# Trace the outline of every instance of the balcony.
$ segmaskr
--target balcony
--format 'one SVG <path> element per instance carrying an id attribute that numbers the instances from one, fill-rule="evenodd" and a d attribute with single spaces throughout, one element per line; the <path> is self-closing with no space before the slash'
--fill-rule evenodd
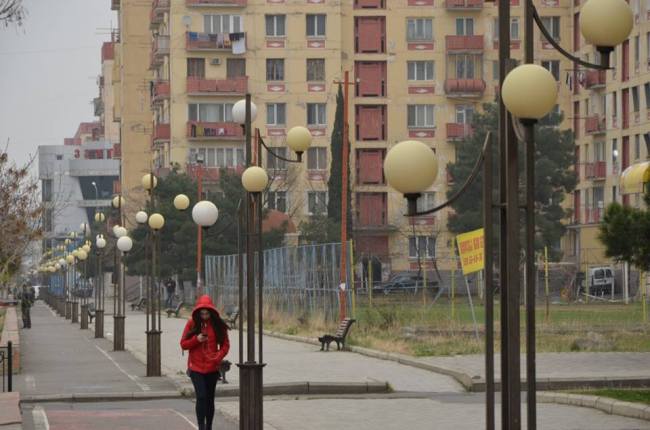
<path id="1" fill-rule="evenodd" d="M 586 72 L 586 81 L 585 85 L 587 89 L 591 89 L 602 88 L 606 85 L 606 70 L 591 70 Z"/>
<path id="2" fill-rule="evenodd" d="M 463 36 L 452 35 L 448 35 L 446 38 L 446 51 L 482 51 L 484 48 L 483 35 Z"/>
<path id="3" fill-rule="evenodd" d="M 447 140 L 461 140 L 472 135 L 473 131 L 472 127 L 468 124 L 458 123 L 447 123 L 446 128 Z"/>
<path id="4" fill-rule="evenodd" d="M 169 81 L 158 81 L 154 83 L 152 97 L 152 101 L 155 102 L 161 101 L 165 99 L 169 99 L 170 95 L 170 86 Z"/>
<path id="5" fill-rule="evenodd" d="M 105 159 L 75 159 L 69 160 L 69 175 L 75 177 L 102 176 L 119 176 L 119 167 L 120 163 L 119 160 L 109 159 L 103 158 Z"/>
<path id="6" fill-rule="evenodd" d="M 154 126 L 152 140 L 153 138 L 154 143 L 170 140 L 170 123 L 159 123 Z"/>
<path id="7" fill-rule="evenodd" d="M 445 5 L 446 9 L 451 10 L 479 10 L 483 8 L 484 2 L 483 0 L 446 0 Z"/>
<path id="8" fill-rule="evenodd" d="M 604 180 L 606 177 L 606 161 L 595 161 L 597 162 L 585 163 L 585 178 L 593 180 Z"/>
<path id="9" fill-rule="evenodd" d="M 94 115 L 98 117 L 102 115 L 104 112 L 104 105 L 103 101 L 101 97 L 97 97 L 93 99 Z"/>
<path id="10" fill-rule="evenodd" d="M 233 41 L 231 41 L 229 33 L 217 33 L 217 34 L 197 32 L 186 32 L 186 49 L 196 51 L 211 51 L 232 50 L 233 46 Z"/>
<path id="11" fill-rule="evenodd" d="M 170 39 L 168 35 L 158 35 L 155 39 L 152 47 L 151 60 L 151 65 L 158 65 L 164 63 L 164 55 L 169 55 Z"/>
<path id="12" fill-rule="evenodd" d="M 187 79 L 187 93 L 190 95 L 244 95 L 247 91 L 247 85 L 248 77 L 243 77 L 233 78 L 218 80 L 213 80 L 189 77 Z"/>
<path id="13" fill-rule="evenodd" d="M 202 179 L 208 181 L 216 181 L 220 179 L 220 175 L 222 170 L 227 170 L 231 172 L 240 175 L 244 172 L 244 166 L 228 167 L 210 167 L 200 166 L 191 162 L 186 165 L 186 171 L 187 175 L 194 179 L 198 178 L 201 174 Z"/>
<path id="14" fill-rule="evenodd" d="M 247 4 L 247 0 L 186 0 L 185 2 L 187 7 L 245 7 Z"/>
<path id="15" fill-rule="evenodd" d="M 239 124 L 228 122 L 210 122 L 188 121 L 187 126 L 187 138 L 195 140 L 241 140 L 244 136 L 242 128 Z"/>
<path id="16" fill-rule="evenodd" d="M 151 9 L 150 14 L 150 28 L 153 29 L 155 28 L 164 21 L 164 12 L 169 11 L 170 5 L 170 0 L 153 0 Z"/>
<path id="17" fill-rule="evenodd" d="M 606 126 L 605 119 L 597 115 L 596 115 L 585 118 L 585 133 L 590 134 L 598 134 L 606 132 Z"/>
<path id="18" fill-rule="evenodd" d="M 118 11 L 116 10 L 120 10 L 120 0 L 111 0 L 111 10 Z"/>
<path id="19" fill-rule="evenodd" d="M 120 159 L 121 157 L 121 144 L 117 143 L 113 145 L 112 156 L 113 159 Z"/>
<path id="20" fill-rule="evenodd" d="M 599 223 L 602 217 L 603 209 L 601 208 L 586 208 L 585 211 L 585 223 L 589 224 L 590 223 Z"/>
<path id="21" fill-rule="evenodd" d="M 485 81 L 482 79 L 460 79 L 452 78 L 450 79 L 446 79 L 444 86 L 446 94 L 451 97 L 461 97 L 466 98 L 481 97 L 485 91 L 486 85 Z"/>

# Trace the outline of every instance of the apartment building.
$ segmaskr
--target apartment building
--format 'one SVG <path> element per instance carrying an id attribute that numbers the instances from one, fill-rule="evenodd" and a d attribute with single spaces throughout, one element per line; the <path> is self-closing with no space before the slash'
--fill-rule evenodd
<path id="1" fill-rule="evenodd" d="M 374 261 L 384 277 L 391 272 L 431 266 L 435 258 L 443 271 L 449 264 L 451 237 L 446 228 L 448 211 L 410 221 L 403 216 L 407 206 L 403 197 L 388 187 L 383 176 L 382 161 L 389 147 L 405 139 L 418 139 L 432 146 L 439 158 L 442 172 L 433 187 L 421 200 L 422 210 L 444 200 L 452 179 L 446 173 L 445 165 L 455 159 L 455 143 L 471 132 L 470 120 L 484 103 L 494 101 L 498 87 L 498 33 L 495 4 L 477 0 L 359 0 L 340 2 L 325 0 L 153 0 L 149 16 L 152 44 L 150 62 L 152 77 L 149 87 L 152 113 L 152 148 L 156 167 L 164 170 L 176 165 L 191 174 L 196 174 L 198 153 L 207 181 L 218 181 L 219 169 L 225 167 L 241 172 L 244 162 L 242 128 L 231 121 L 231 105 L 249 91 L 259 110 L 254 124 L 271 148 L 288 156 L 284 140 L 287 129 L 297 125 L 308 126 L 315 139 L 303 165 L 292 165 L 264 156 L 264 164 L 273 180 L 267 206 L 288 213 L 297 224 L 312 214 L 326 212 L 330 136 L 334 120 L 337 84 L 346 69 L 353 76 L 349 104 L 354 235 L 357 260 Z M 564 127 L 570 127 L 573 91 L 573 64 L 565 60 L 539 35 L 535 40 L 537 61 L 552 71 L 560 89 L 559 109 L 565 113 Z M 565 47 L 572 38 L 574 3 L 567 0 L 545 0 L 536 3 L 548 29 Z M 514 58 L 523 58 L 523 9 L 517 0 L 511 0 L 513 14 L 510 25 Z"/>

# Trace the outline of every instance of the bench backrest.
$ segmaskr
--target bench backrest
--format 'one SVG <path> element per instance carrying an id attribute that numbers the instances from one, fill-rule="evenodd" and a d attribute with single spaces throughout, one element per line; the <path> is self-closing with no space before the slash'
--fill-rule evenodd
<path id="1" fill-rule="evenodd" d="M 351 326 L 355 321 L 355 320 L 350 318 L 346 318 L 341 321 L 341 322 L 336 332 L 335 336 L 343 338 L 346 337 L 349 330 Z"/>

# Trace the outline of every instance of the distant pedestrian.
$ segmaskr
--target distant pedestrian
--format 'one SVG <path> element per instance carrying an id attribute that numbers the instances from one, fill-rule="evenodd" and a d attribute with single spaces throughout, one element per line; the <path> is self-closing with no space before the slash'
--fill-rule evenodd
<path id="1" fill-rule="evenodd" d="M 170 277 L 168 277 L 165 281 L 165 286 L 167 294 L 166 305 L 167 308 L 172 308 L 173 306 L 173 300 L 175 293 L 176 286 L 176 282 Z"/>
<path id="2" fill-rule="evenodd" d="M 214 405 L 216 385 L 220 366 L 224 358 L 229 352 L 228 326 L 222 319 L 213 304 L 209 296 L 203 295 L 197 301 L 190 320 L 187 322 L 180 341 L 181 348 L 189 351 L 187 375 L 191 378 L 195 390 L 196 400 L 196 412 L 198 424 L 198 430 L 212 430 L 212 425 L 215 409 Z"/>
<path id="3" fill-rule="evenodd" d="M 23 284 L 21 294 L 21 309 L 23 324 L 23 328 L 27 329 L 31 329 L 31 319 L 30 310 L 34 302 L 34 298 L 33 296 L 32 289 L 25 284 Z"/>

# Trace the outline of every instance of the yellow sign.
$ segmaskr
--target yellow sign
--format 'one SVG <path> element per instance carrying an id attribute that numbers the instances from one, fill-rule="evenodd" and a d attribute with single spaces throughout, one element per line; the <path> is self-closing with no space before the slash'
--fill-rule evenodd
<path id="1" fill-rule="evenodd" d="M 482 228 L 473 231 L 461 234 L 456 237 L 457 244 L 459 251 L 463 273 L 465 275 L 479 271 L 484 268 L 484 231 Z"/>

